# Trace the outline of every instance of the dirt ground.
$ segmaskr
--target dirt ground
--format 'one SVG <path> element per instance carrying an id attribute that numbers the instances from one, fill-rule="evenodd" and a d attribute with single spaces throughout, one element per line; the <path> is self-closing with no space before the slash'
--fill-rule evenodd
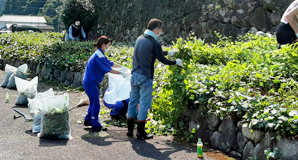
<path id="1" fill-rule="evenodd" d="M 29 116 L 30 116 L 29 111 L 27 106 L 20 106 L 14 105 L 18 94 L 17 90 L 12 90 L 0 87 L 0 124 L 1 128 L 0 133 L 0 159 L 10 160 L 29 159 L 60 159 L 77 159 L 81 160 L 86 159 L 99 159 L 103 160 L 120 159 L 136 159 L 140 160 L 147 159 L 158 159 L 162 160 L 173 159 L 198 159 L 196 156 L 196 146 L 190 144 L 178 142 L 173 136 L 156 136 L 150 140 L 138 140 L 135 138 L 128 138 L 126 135 L 126 128 L 114 126 L 109 126 L 107 131 L 103 131 L 98 133 L 92 132 L 90 128 L 84 126 L 81 122 L 85 115 L 88 106 L 79 107 L 69 111 L 70 118 L 69 123 L 73 139 L 69 140 L 61 140 L 41 138 L 37 137 L 37 134 L 33 134 L 32 131 L 33 122 L 27 121 L 22 117 L 15 119 L 13 118 L 20 115 L 13 110 L 14 107 Z M 47 83 L 39 81 L 38 86 L 38 92 L 42 92 L 48 90 L 49 88 L 53 88 L 55 92 L 69 93 L 70 99 L 70 107 L 74 106 L 80 101 L 81 95 L 78 91 L 57 90 L 57 85 L 50 85 Z M 221 160 L 234 159 L 218 151 L 214 151 L 204 148 L 204 159 L 209 160 Z M 100 120 L 103 124 L 110 119 L 107 117 L 100 116 Z M 7 91 L 10 96 L 10 103 L 5 103 L 5 97 Z M 0 83 L 2 83 L 4 76 L 4 71 L 0 70 Z"/>

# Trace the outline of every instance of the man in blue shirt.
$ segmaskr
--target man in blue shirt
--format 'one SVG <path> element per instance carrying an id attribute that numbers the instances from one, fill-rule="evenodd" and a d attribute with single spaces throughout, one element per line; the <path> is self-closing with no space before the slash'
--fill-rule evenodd
<path id="1" fill-rule="evenodd" d="M 86 40 L 86 35 L 82 26 L 81 25 L 80 21 L 77 21 L 69 27 L 68 32 L 69 33 L 66 33 L 65 37 L 65 41 L 73 41 L 71 40 L 77 41 L 82 40 Z"/>
<path id="2" fill-rule="evenodd" d="M 176 52 L 173 51 L 169 52 L 163 52 L 161 46 L 157 40 L 157 36 L 162 33 L 162 29 L 161 29 L 163 22 L 158 19 L 151 19 L 148 24 L 147 30 L 145 30 L 144 34 L 138 37 L 134 50 L 133 61 L 133 65 L 131 81 L 131 85 L 130 102 L 128 108 L 128 119 L 127 123 L 128 127 L 127 137 L 133 137 L 134 122 L 134 118 L 137 114 L 137 135 L 136 135 L 138 139 L 148 139 L 153 137 L 152 135 L 148 135 L 145 130 L 145 126 L 146 120 L 148 113 L 148 109 L 151 107 L 152 99 L 153 77 L 154 73 L 154 64 L 157 59 L 164 64 L 169 65 L 175 65 L 183 66 L 182 60 L 178 59 L 175 61 L 168 60 L 163 56 L 167 54 L 172 55 Z M 139 111 L 136 110 L 139 103 Z"/>

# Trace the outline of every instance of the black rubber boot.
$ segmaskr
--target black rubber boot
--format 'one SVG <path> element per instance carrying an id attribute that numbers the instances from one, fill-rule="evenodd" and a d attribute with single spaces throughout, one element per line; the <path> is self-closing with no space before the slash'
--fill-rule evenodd
<path id="1" fill-rule="evenodd" d="M 128 130 L 127 135 L 128 137 L 132 137 L 133 136 L 134 124 L 134 119 L 132 118 L 128 118 L 127 121 Z"/>
<path id="2" fill-rule="evenodd" d="M 85 121 L 84 122 L 84 126 L 92 126 L 91 122 Z"/>
<path id="3" fill-rule="evenodd" d="M 147 134 L 145 130 L 145 127 L 146 121 L 138 121 L 137 124 L 137 139 L 149 139 L 153 138 L 153 135 L 151 134 Z"/>

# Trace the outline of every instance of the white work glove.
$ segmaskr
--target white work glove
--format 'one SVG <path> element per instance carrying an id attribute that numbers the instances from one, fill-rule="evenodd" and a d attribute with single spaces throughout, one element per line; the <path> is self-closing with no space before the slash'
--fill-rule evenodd
<path id="1" fill-rule="evenodd" d="M 178 65 L 182 67 L 183 67 L 183 63 L 181 59 L 176 59 L 176 65 Z"/>
<path id="2" fill-rule="evenodd" d="M 173 56 L 174 54 L 178 52 L 179 51 L 174 50 L 172 51 L 168 51 L 168 55 Z"/>
<path id="3" fill-rule="evenodd" d="M 126 78 L 129 74 L 130 76 L 130 73 L 122 72 L 120 72 L 120 75 L 124 78 Z"/>

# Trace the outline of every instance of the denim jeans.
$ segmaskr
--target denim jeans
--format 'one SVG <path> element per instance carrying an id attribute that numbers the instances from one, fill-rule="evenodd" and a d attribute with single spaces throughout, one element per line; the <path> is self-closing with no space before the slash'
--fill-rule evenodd
<path id="1" fill-rule="evenodd" d="M 148 110 L 151 106 L 152 102 L 152 95 L 153 79 L 148 78 L 145 76 L 137 73 L 133 73 L 131 79 L 131 87 L 130 98 L 130 102 L 128 106 L 128 118 L 134 118 L 137 114 L 137 119 L 140 120 L 146 120 L 148 114 Z M 137 110 L 137 105 L 140 104 L 139 113 Z"/>

